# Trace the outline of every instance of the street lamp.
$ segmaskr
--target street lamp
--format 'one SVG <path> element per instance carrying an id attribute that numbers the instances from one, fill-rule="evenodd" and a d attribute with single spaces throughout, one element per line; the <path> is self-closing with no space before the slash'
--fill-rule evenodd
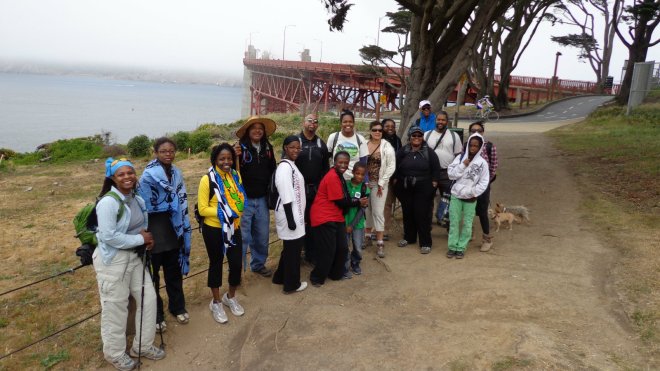
<path id="1" fill-rule="evenodd" d="M 283 40 L 283 47 L 282 60 L 285 60 L 285 51 L 286 33 L 286 29 L 289 27 L 294 27 L 297 25 L 289 24 L 291 25 L 287 25 L 284 27 Z"/>
<path id="2" fill-rule="evenodd" d="M 323 43 L 322 40 L 318 39 L 314 39 L 314 41 L 319 41 L 320 43 L 320 55 L 319 62 L 323 61 L 322 60 Z"/>
<path id="3" fill-rule="evenodd" d="M 553 73 L 551 89 L 550 100 L 553 100 L 554 96 L 555 86 L 557 83 L 558 78 L 557 76 L 558 62 L 559 58 L 562 54 L 560 51 L 556 52 L 556 57 L 554 69 L 554 73 Z"/>
<path id="4" fill-rule="evenodd" d="M 378 29 L 376 42 L 376 46 L 379 46 L 379 38 L 381 30 L 380 24 L 381 26 L 381 20 L 387 16 L 383 16 L 379 18 L 378 23 Z"/>

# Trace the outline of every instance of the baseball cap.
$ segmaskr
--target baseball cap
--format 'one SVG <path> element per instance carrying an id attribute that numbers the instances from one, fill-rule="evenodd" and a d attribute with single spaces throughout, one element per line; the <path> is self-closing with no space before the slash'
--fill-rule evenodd
<path id="1" fill-rule="evenodd" d="M 427 105 L 431 106 L 431 102 L 428 100 L 422 100 L 419 104 L 419 108 L 421 108 L 425 106 L 426 105 Z"/>

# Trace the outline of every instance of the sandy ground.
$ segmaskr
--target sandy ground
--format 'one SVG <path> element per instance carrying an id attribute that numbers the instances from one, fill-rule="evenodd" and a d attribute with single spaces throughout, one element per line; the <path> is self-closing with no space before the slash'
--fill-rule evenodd
<path id="1" fill-rule="evenodd" d="M 145 361 L 143 369 L 175 370 L 182 369 L 222 369 L 241 370 L 264 369 L 428 369 L 451 370 L 491 369 L 654 369 L 660 365 L 643 357 L 639 351 L 641 345 L 628 323 L 613 291 L 609 272 L 617 257 L 617 252 L 603 242 L 577 212 L 581 197 L 571 176 L 569 165 L 541 132 L 568 122 L 550 124 L 489 124 L 487 135 L 497 146 L 501 165 L 491 196 L 493 202 L 527 205 L 532 211 L 530 225 L 514 225 L 512 231 L 503 229 L 496 233 L 494 249 L 487 253 L 478 252 L 479 238 L 471 243 L 463 261 L 445 258 L 447 231 L 438 227 L 433 228 L 433 251 L 428 255 L 421 255 L 417 246 L 395 247 L 401 231 L 386 246 L 387 255 L 382 264 L 376 260 L 374 247 L 366 249 L 362 275 L 340 282 L 329 281 L 321 288 L 310 287 L 300 294 L 285 295 L 267 279 L 247 273 L 238 297 L 247 312 L 243 317 L 234 317 L 228 310 L 229 324 L 221 325 L 214 322 L 206 303 L 188 306 L 192 321 L 187 325 L 178 325 L 171 317 L 165 337 L 167 358 L 159 362 Z M 310 267 L 302 267 L 302 276 L 307 279 Z M 205 274 L 191 279 L 206 281 Z"/>

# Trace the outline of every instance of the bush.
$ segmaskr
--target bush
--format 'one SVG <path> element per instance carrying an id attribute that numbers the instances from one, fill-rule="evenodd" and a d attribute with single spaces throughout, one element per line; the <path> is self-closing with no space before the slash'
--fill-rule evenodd
<path id="1" fill-rule="evenodd" d="M 143 157 L 148 155 L 153 144 L 151 140 L 145 135 L 138 135 L 138 136 L 131 138 L 128 143 L 127 146 L 128 151 L 131 157 Z"/>
<path id="2" fill-rule="evenodd" d="M 86 139 L 80 138 L 64 140 L 59 140 L 50 144 L 47 150 L 52 162 L 65 162 L 79 160 L 88 160 L 94 158 L 100 158 L 103 154 L 103 147 L 100 143 Z"/>
<path id="3" fill-rule="evenodd" d="M 185 151 L 189 148 L 191 147 L 190 142 L 191 135 L 190 132 L 184 131 L 180 131 L 170 136 L 170 140 L 171 139 L 175 142 L 176 146 L 179 151 Z"/>
<path id="4" fill-rule="evenodd" d="M 4 160 L 7 160 L 15 157 L 17 153 L 14 151 L 10 149 L 4 148 L 0 148 L 0 156 L 3 155 L 4 155 Z"/>
<path id="5" fill-rule="evenodd" d="M 199 130 L 194 132 L 190 136 L 190 140 L 189 144 L 192 152 L 197 153 L 208 151 L 209 148 L 212 142 L 210 133 L 206 131 Z"/>
<path id="6" fill-rule="evenodd" d="M 117 144 L 113 144 L 115 145 L 108 145 L 104 146 L 103 151 L 103 157 L 111 157 L 115 158 L 124 155 L 128 154 L 127 153 L 125 146 Z"/>

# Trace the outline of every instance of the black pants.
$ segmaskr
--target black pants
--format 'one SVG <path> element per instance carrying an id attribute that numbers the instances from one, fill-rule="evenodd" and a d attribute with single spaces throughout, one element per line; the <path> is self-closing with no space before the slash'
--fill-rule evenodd
<path id="1" fill-rule="evenodd" d="M 490 200 L 490 184 L 485 191 L 477 198 L 476 210 L 476 214 L 479 218 L 482 230 L 484 234 L 488 235 L 490 232 L 488 212 L 488 208 Z"/>
<path id="2" fill-rule="evenodd" d="M 418 183 L 413 187 L 404 188 L 403 181 L 398 181 L 395 189 L 397 197 L 400 201 L 403 215 L 404 233 L 403 238 L 410 243 L 415 243 L 419 239 L 419 246 L 432 246 L 431 231 L 431 215 L 433 208 L 433 198 L 436 190 L 429 179 Z"/>
<path id="3" fill-rule="evenodd" d="M 310 275 L 310 281 L 314 284 L 324 284 L 326 277 L 335 280 L 340 280 L 343 276 L 344 270 L 344 266 L 347 256 L 348 249 L 345 224 L 344 222 L 329 222 L 312 228 L 312 232 L 315 236 L 317 251 L 317 259 L 316 264 Z"/>
<path id="4" fill-rule="evenodd" d="M 305 260 L 310 263 L 314 264 L 316 260 L 315 253 L 316 255 L 315 240 L 312 231 L 310 213 L 312 204 L 314 200 L 316 194 L 316 190 L 317 186 L 308 185 L 306 188 L 306 197 L 305 220 L 305 231 L 304 242 Z"/>
<path id="5" fill-rule="evenodd" d="M 153 280 L 156 289 L 157 303 L 157 323 L 164 321 L 164 314 L 163 301 L 160 294 L 160 277 L 159 273 L 161 266 L 163 269 L 164 280 L 166 285 L 165 287 L 168 297 L 168 310 L 173 315 L 182 314 L 186 312 L 181 270 L 178 259 L 179 255 L 179 250 L 175 249 L 151 255 L 151 261 Z"/>
<path id="6" fill-rule="evenodd" d="M 301 252 L 304 241 L 304 237 L 293 240 L 283 240 L 283 247 L 277 269 L 274 274 L 272 280 L 273 284 L 283 284 L 283 290 L 286 292 L 290 292 L 294 291 L 300 287 L 300 266 Z"/>
<path id="7" fill-rule="evenodd" d="M 222 286 L 222 270 L 224 255 L 224 251 L 221 228 L 214 227 L 203 224 L 202 229 L 202 233 L 207 252 L 209 259 L 209 266 L 207 284 L 208 288 L 218 288 Z M 229 268 L 228 277 L 229 285 L 235 287 L 240 285 L 241 279 L 242 251 L 242 237 L 240 229 L 236 229 L 234 234 L 235 246 L 227 250 L 228 270 Z"/>

